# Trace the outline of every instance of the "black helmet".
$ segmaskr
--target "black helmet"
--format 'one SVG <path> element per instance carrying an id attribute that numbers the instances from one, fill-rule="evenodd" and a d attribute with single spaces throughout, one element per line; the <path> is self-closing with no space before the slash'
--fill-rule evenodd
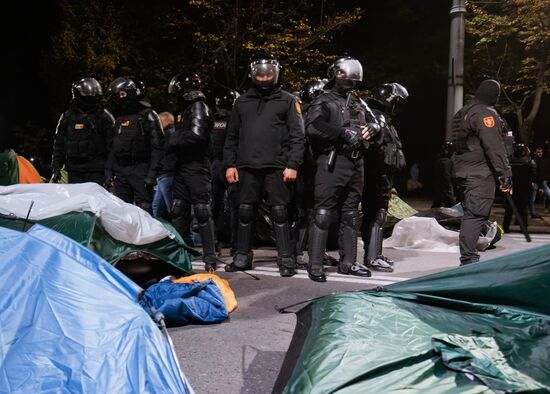
<path id="1" fill-rule="evenodd" d="M 240 96 L 238 92 L 234 90 L 228 90 L 223 91 L 216 95 L 215 99 L 215 103 L 217 110 L 221 109 L 224 110 L 231 111 L 237 98 Z"/>
<path id="2" fill-rule="evenodd" d="M 329 80 L 323 79 L 319 79 L 314 81 L 307 83 L 299 93 L 300 100 L 304 103 L 309 103 L 324 92 L 324 88 L 328 81 Z"/>
<path id="3" fill-rule="evenodd" d="M 250 76 L 254 84 L 262 88 L 267 88 L 276 85 L 278 82 L 279 74 L 281 67 L 276 57 L 270 54 L 264 54 L 258 56 L 251 61 L 250 66 Z M 258 81 L 258 77 L 263 78 Z M 268 77 L 268 79 L 263 79 L 264 77 Z"/>
<path id="4" fill-rule="evenodd" d="M 327 73 L 329 80 L 341 79 L 350 80 L 354 81 L 359 82 L 363 80 L 363 69 L 361 63 L 357 59 L 347 56 L 339 58 L 329 66 Z"/>
<path id="5" fill-rule="evenodd" d="M 525 144 L 521 143 L 515 143 L 514 145 L 514 149 L 513 153 L 514 157 L 518 157 L 518 158 L 527 156 L 529 155 L 529 151 L 527 146 Z"/>
<path id="6" fill-rule="evenodd" d="M 393 107 L 395 103 L 402 99 L 406 99 L 409 95 L 407 89 L 402 85 L 398 83 L 385 83 L 380 85 L 373 90 L 372 98 L 381 104 L 387 107 Z"/>
<path id="7" fill-rule="evenodd" d="M 182 95 L 194 91 L 200 91 L 202 86 L 202 82 L 200 77 L 197 73 L 191 72 L 183 72 L 185 73 L 180 73 L 173 77 L 170 82 L 168 88 L 168 93 L 173 94 Z"/>
<path id="8" fill-rule="evenodd" d="M 109 88 L 109 92 L 119 99 L 123 99 L 127 98 L 140 100 L 144 97 L 145 93 L 145 87 L 142 81 L 135 80 L 135 81 L 128 77 L 120 77 L 111 82 Z"/>
<path id="9" fill-rule="evenodd" d="M 94 78 L 83 78 L 78 81 L 73 83 L 71 87 L 72 99 L 78 100 L 84 97 L 94 97 L 103 95 L 102 89 L 98 81 Z"/>

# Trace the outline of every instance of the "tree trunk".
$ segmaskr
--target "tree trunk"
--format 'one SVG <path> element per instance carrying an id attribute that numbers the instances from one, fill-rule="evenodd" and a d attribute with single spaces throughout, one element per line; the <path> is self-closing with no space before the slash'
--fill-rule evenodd
<path id="1" fill-rule="evenodd" d="M 524 118 L 520 125 L 520 132 L 521 138 L 523 143 L 528 144 L 532 144 L 534 139 L 534 134 L 532 128 L 535 119 L 539 111 L 542 97 L 544 90 L 544 77 L 546 69 L 545 61 L 538 61 L 538 71 L 536 87 L 533 101 L 528 116 Z"/>

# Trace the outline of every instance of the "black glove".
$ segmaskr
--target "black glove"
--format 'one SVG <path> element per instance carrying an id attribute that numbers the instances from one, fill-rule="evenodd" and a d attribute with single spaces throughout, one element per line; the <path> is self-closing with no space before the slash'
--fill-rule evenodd
<path id="1" fill-rule="evenodd" d="M 145 187 L 146 191 L 150 194 L 153 194 L 154 192 L 154 188 L 156 184 L 156 179 L 148 177 L 145 180 Z"/>
<path id="2" fill-rule="evenodd" d="M 368 130 L 371 137 L 369 139 L 373 138 L 372 137 L 377 135 L 381 130 L 381 126 L 377 123 L 372 122 L 367 124 L 366 123 L 367 130 Z"/>
<path id="3" fill-rule="evenodd" d="M 347 145 L 352 148 L 357 148 L 360 143 L 361 137 L 360 131 L 355 129 L 346 128 L 343 134 L 343 138 Z"/>
<path id="4" fill-rule="evenodd" d="M 59 169 L 53 169 L 53 171 L 51 181 L 53 183 L 59 183 L 61 180 L 61 173 Z"/>
<path id="5" fill-rule="evenodd" d="M 111 171 L 105 171 L 105 177 L 104 186 L 107 190 L 108 189 L 114 186 L 114 179 L 113 175 Z"/>
<path id="6" fill-rule="evenodd" d="M 512 184 L 513 185 L 511 177 L 499 177 L 500 189 L 504 191 L 513 189 L 512 188 Z"/>

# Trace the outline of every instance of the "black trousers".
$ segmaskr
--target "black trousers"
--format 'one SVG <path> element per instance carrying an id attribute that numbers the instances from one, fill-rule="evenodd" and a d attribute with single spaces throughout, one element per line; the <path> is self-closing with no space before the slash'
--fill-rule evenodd
<path id="1" fill-rule="evenodd" d="M 238 201 L 239 205 L 244 204 L 259 204 L 264 197 L 268 206 L 287 205 L 290 200 L 290 194 L 287 185 L 283 180 L 283 169 L 273 168 L 256 169 L 244 168 L 238 169 L 239 181 L 237 184 Z"/>
<path id="2" fill-rule="evenodd" d="M 211 196 L 211 170 L 209 160 L 205 159 L 204 161 L 196 161 L 184 163 L 180 163 L 176 171 L 172 187 L 174 199 L 182 200 L 186 205 L 205 204 L 210 204 Z"/>
<path id="3" fill-rule="evenodd" d="M 476 247 L 478 240 L 484 225 L 489 218 L 494 199 L 495 189 L 495 181 L 493 176 L 485 177 L 473 176 L 466 178 L 457 178 L 457 186 L 463 191 L 464 197 L 462 204 L 464 211 L 464 216 L 462 217 L 459 237 L 460 261 L 464 263 L 479 261 L 479 256 Z"/>
<path id="4" fill-rule="evenodd" d="M 314 209 L 336 210 L 341 212 L 354 211 L 358 210 L 362 195 L 364 180 L 364 171 L 362 158 L 352 159 L 344 155 L 337 155 L 333 170 L 327 168 L 328 154 L 321 154 L 316 161 L 316 168 L 314 188 Z"/>
<path id="5" fill-rule="evenodd" d="M 71 184 L 79 183 L 94 182 L 102 186 L 105 181 L 105 175 L 104 171 L 88 171 L 84 172 L 78 171 L 68 171 L 68 183 L 73 183 Z"/>
<path id="6" fill-rule="evenodd" d="M 139 206 L 146 204 L 151 204 L 153 195 L 146 190 L 144 181 L 147 176 L 149 168 L 149 163 L 145 162 L 124 166 L 114 163 L 114 174 L 115 178 L 114 185 L 114 194 L 126 202 L 130 203 L 134 203 Z"/>

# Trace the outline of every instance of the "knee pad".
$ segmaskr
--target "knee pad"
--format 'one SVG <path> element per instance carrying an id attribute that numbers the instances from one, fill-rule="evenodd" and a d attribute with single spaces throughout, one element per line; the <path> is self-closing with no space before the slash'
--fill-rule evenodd
<path id="1" fill-rule="evenodd" d="M 171 211 L 173 217 L 178 217 L 182 215 L 184 213 L 185 205 L 184 201 L 179 199 L 174 199 L 172 204 Z"/>
<path id="2" fill-rule="evenodd" d="M 211 209 L 209 204 L 195 204 L 193 207 L 195 215 L 195 216 L 200 225 L 201 224 L 206 222 L 210 219 L 211 215 Z"/>
<path id="3" fill-rule="evenodd" d="M 347 211 L 342 213 L 342 224 L 354 228 L 352 229 L 357 229 L 359 220 L 359 213 L 358 209 L 353 211 Z"/>
<path id="4" fill-rule="evenodd" d="M 314 222 L 316 226 L 320 229 L 324 230 L 328 230 L 329 229 L 334 217 L 335 217 L 335 212 L 333 211 L 328 210 L 324 209 L 319 209 L 315 211 L 314 218 Z"/>
<path id="5" fill-rule="evenodd" d="M 387 219 L 387 211 L 384 209 L 379 209 L 376 214 L 375 221 L 375 223 L 381 227 L 384 225 Z"/>
<path id="6" fill-rule="evenodd" d="M 254 206 L 251 204 L 241 204 L 239 207 L 239 221 L 244 224 L 247 224 L 251 223 L 254 217 Z"/>
<path id="7" fill-rule="evenodd" d="M 287 222 L 288 222 L 288 215 L 287 211 L 286 206 L 282 205 L 276 205 L 278 206 L 273 206 L 271 209 L 271 213 L 273 221 L 278 224 L 283 224 Z"/>

